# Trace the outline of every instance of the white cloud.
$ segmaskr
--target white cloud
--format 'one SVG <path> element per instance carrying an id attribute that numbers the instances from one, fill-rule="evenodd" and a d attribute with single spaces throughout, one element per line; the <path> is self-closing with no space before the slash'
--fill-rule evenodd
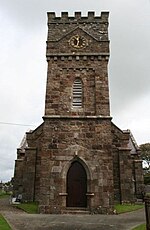
<path id="1" fill-rule="evenodd" d="M 114 118 L 114 122 L 121 128 L 125 129 L 130 128 L 139 144 L 149 142 L 150 133 L 148 127 L 150 123 L 150 107 L 149 103 L 150 81 L 149 75 L 150 71 L 149 59 L 150 61 L 150 30 L 150 4 L 149 0 L 121 0 L 113 0 L 115 1 L 105 0 L 94 1 L 88 0 L 74 0 L 70 1 L 62 0 L 53 1 L 45 0 L 40 1 L 34 0 L 28 0 L 24 1 L 16 0 L 6 0 L 1 2 L 0 17 L 0 94 L 1 99 L 0 104 L 1 111 L 0 116 L 0 122 L 10 122 L 15 123 L 39 125 L 42 121 L 42 117 L 44 114 L 44 102 L 46 83 L 47 68 L 46 57 L 47 17 L 46 12 L 51 11 L 55 11 L 59 16 L 61 11 L 69 11 L 69 15 L 73 15 L 75 11 L 82 11 L 83 15 L 87 15 L 87 11 L 95 11 L 97 16 L 102 11 L 110 11 L 110 25 L 109 27 L 111 55 L 109 66 L 109 75 L 111 102 L 111 114 Z M 25 131 L 31 127 L 3 125 L 0 123 L 0 180 L 9 180 L 13 174 L 14 161 L 16 157 L 16 149 L 19 145 Z"/>

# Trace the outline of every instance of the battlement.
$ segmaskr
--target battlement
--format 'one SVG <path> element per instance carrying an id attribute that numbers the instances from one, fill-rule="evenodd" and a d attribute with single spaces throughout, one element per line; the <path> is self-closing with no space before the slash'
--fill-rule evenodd
<path id="1" fill-rule="evenodd" d="M 95 12 L 91 11 L 89 11 L 87 16 L 82 16 L 81 12 L 76 12 L 75 11 L 74 16 L 70 16 L 69 17 L 68 12 L 61 12 L 61 17 L 57 17 L 55 13 L 56 12 L 49 12 L 47 13 L 48 17 L 48 23 L 85 23 L 83 22 L 89 23 L 87 22 L 91 23 L 93 22 L 104 23 L 108 23 L 109 12 L 101 12 L 101 15 L 99 16 L 95 16 Z"/>

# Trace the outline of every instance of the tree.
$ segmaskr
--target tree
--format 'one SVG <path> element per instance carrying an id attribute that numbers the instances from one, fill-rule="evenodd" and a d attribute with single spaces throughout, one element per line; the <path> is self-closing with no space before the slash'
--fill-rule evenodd
<path id="1" fill-rule="evenodd" d="M 149 167 L 150 167 L 150 143 L 144 143 L 146 144 L 141 144 L 139 147 L 141 151 L 141 153 L 142 159 L 146 161 Z"/>

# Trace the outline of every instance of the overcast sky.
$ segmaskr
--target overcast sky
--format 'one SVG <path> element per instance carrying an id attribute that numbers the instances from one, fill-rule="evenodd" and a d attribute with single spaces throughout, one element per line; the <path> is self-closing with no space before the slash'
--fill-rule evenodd
<path id="1" fill-rule="evenodd" d="M 47 69 L 46 57 L 47 19 L 47 12 L 55 11 L 58 17 L 62 11 L 68 11 L 71 17 L 75 11 L 81 11 L 85 17 L 88 11 L 95 11 L 97 17 L 101 11 L 110 11 L 109 24 L 110 52 L 109 73 L 110 96 L 111 104 L 111 115 L 115 124 L 122 129 L 130 129 L 132 132 L 138 144 L 150 142 L 150 0 L 58 0 L 0 0 L 0 99 L 0 180 L 5 181 L 10 180 L 13 175 L 14 165 L 16 157 L 16 150 L 20 143 L 25 133 L 28 129 L 33 129 L 41 124 L 44 113 L 45 94 Z"/>

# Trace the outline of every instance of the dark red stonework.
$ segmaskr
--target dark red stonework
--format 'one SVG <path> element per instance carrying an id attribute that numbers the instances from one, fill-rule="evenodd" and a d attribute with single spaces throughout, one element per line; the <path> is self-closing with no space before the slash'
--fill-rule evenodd
<path id="1" fill-rule="evenodd" d="M 81 13 L 77 12 L 74 17 L 69 17 L 67 13 L 62 13 L 62 17 L 56 17 L 54 13 L 48 13 L 48 28 L 47 51 L 46 53 L 48 65 L 45 106 L 45 114 L 43 118 L 44 122 L 38 128 L 33 131 L 26 133 L 26 141 L 27 145 L 18 150 L 18 157 L 16 161 L 14 181 L 14 194 L 22 193 L 24 200 L 39 201 L 39 209 L 41 213 L 65 213 L 72 204 L 74 208 L 84 207 L 87 210 L 93 213 L 109 213 L 113 212 L 113 206 L 115 202 L 133 202 L 141 193 L 143 184 L 142 169 L 138 149 L 130 132 L 121 130 L 111 122 L 109 103 L 108 66 L 109 54 L 108 25 L 108 12 L 102 12 L 100 17 L 95 17 L 93 12 L 89 12 L 87 17 L 81 17 Z M 72 180 L 76 181 L 72 186 L 77 188 L 73 195 L 80 194 L 80 201 L 72 202 L 68 196 L 68 173 L 72 165 L 76 165 L 81 166 L 86 176 L 86 191 L 82 188 L 83 193 L 79 191 L 76 184 L 82 179 L 82 174 L 78 172 L 81 178 Z M 73 86 L 76 79 L 80 79 L 82 90 L 82 95 L 81 106 L 77 107 L 73 106 Z M 74 48 L 71 42 L 76 37 L 81 39 L 85 42 L 82 47 L 75 45 L 80 44 L 76 39 Z"/>

